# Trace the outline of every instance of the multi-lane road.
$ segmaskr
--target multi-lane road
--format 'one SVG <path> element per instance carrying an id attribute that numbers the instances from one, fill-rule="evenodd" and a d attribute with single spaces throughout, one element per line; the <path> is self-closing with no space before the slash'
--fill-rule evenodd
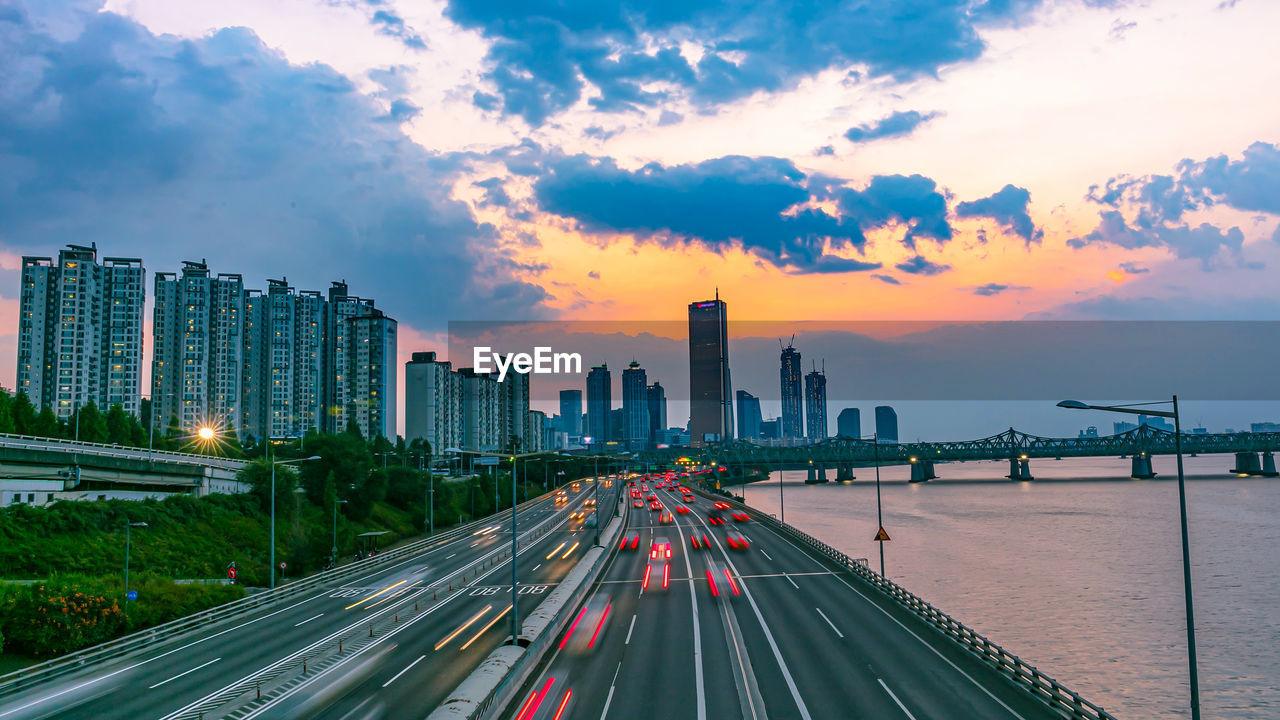
<path id="1" fill-rule="evenodd" d="M 138 720 L 142 718 L 375 718 L 421 720 L 495 648 L 510 638 L 510 534 L 509 520 L 483 525 L 471 534 L 429 547 L 412 556 L 327 585 L 208 630 L 107 665 L 99 665 L 0 700 L 0 720 L 43 718 Z M 585 480 L 576 491 L 568 485 L 563 502 L 549 496 L 519 513 L 520 614 L 530 612 L 591 545 L 594 484 Z M 463 580 L 454 576 L 478 562 L 481 566 Z"/>
<path id="2" fill-rule="evenodd" d="M 1038 720 L 1059 717 L 924 624 L 896 608 L 846 572 L 753 519 L 738 523 L 729 508 L 721 512 L 726 525 L 709 522 L 713 503 L 701 496 L 689 504 L 676 491 L 656 490 L 663 512 L 631 506 L 622 542 L 595 588 L 541 669 L 525 687 L 508 716 L 524 720 L 536 718 L 608 720 L 668 718 L 747 718 L 998 719 Z"/>

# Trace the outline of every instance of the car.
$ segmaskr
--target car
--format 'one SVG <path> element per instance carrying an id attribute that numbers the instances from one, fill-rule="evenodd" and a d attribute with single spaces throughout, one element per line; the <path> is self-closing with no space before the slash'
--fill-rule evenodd
<path id="1" fill-rule="evenodd" d="M 652 543 L 650 557 L 651 560 L 669 560 L 672 556 L 671 542 L 665 537 L 657 537 Z"/>
<path id="2" fill-rule="evenodd" d="M 650 501 L 654 501 L 658 499 L 657 498 L 656 494 L 650 493 L 647 497 L 646 499 Z"/>
<path id="3" fill-rule="evenodd" d="M 713 597 L 718 597 L 722 594 L 737 596 L 740 592 L 732 573 L 728 567 L 712 560 L 706 572 L 709 588 Z M 724 586 L 720 585 L 723 580 Z"/>
<path id="4" fill-rule="evenodd" d="M 669 586 L 670 576 L 670 561 L 672 553 L 670 541 L 666 537 L 657 536 L 652 543 L 650 554 L 642 580 L 642 591 L 650 589 L 651 579 L 658 575 L 658 567 L 661 566 L 661 587 L 666 590 Z"/>
<path id="5" fill-rule="evenodd" d="M 623 550 L 629 549 L 632 550 L 637 549 L 640 537 L 638 533 L 631 536 L 623 536 L 618 549 Z"/>
<path id="6" fill-rule="evenodd" d="M 730 548 L 736 550 L 745 551 L 750 547 L 750 543 L 747 537 L 741 533 L 731 532 L 726 537 L 726 541 Z"/>
<path id="7" fill-rule="evenodd" d="M 674 520 L 674 515 L 668 512 L 666 513 L 660 513 L 659 518 L 660 523 L 665 524 L 671 524 Z"/>
<path id="8" fill-rule="evenodd" d="M 706 534 L 702 534 L 700 537 L 695 534 L 690 534 L 690 543 L 693 549 L 710 550 L 710 541 Z"/>
<path id="9" fill-rule="evenodd" d="M 689 507 L 682 505 L 678 505 L 675 511 L 681 514 L 689 514 L 690 512 Z"/>
<path id="10" fill-rule="evenodd" d="M 728 503 L 721 501 L 717 501 L 713 504 L 715 508 L 721 510 L 727 510 L 731 507 Z"/>
<path id="11" fill-rule="evenodd" d="M 750 518 L 748 514 L 741 512 L 733 512 L 732 517 L 738 522 L 746 522 L 750 520 Z"/>
<path id="12" fill-rule="evenodd" d="M 642 500 L 638 499 L 637 499 L 633 501 L 633 506 L 636 508 L 643 508 L 644 504 Z"/>
<path id="13" fill-rule="evenodd" d="M 596 504 L 596 498 L 589 498 L 584 503 L 584 507 L 594 507 Z"/>
<path id="14" fill-rule="evenodd" d="M 662 503 L 656 501 L 652 501 L 649 506 L 650 510 L 655 511 L 659 511 L 663 509 Z"/>

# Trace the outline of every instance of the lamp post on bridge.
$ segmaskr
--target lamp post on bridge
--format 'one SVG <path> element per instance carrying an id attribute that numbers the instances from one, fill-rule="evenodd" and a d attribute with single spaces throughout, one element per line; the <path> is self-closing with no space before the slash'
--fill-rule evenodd
<path id="1" fill-rule="evenodd" d="M 878 431 L 872 434 L 875 469 L 877 504 L 878 532 L 875 540 L 879 543 L 880 573 L 883 579 L 885 576 L 885 568 L 884 545 L 888 537 L 884 530 L 881 494 L 880 469 L 880 460 L 878 448 Z"/>
<path id="2" fill-rule="evenodd" d="M 1200 709 L 1197 658 L 1195 637 L 1193 599 L 1185 486 L 1181 438 L 1181 430 L 1177 396 L 1173 395 L 1170 401 L 1161 401 L 1120 405 L 1093 405 L 1073 400 L 1060 401 L 1056 406 L 1069 409 L 1096 410 L 1169 418 L 1174 419 L 1181 531 L 1181 541 L 1190 689 L 1190 702 L 1193 720 L 1200 720 Z M 1154 405 L 1171 405 L 1172 411 L 1144 409 Z"/>

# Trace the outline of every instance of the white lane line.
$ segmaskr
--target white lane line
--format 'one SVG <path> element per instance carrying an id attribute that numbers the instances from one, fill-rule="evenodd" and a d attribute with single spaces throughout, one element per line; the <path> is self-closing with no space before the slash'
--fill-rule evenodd
<path id="1" fill-rule="evenodd" d="M 602 711 L 601 720 L 605 720 L 615 690 L 616 682 L 621 666 L 621 662 L 619 662 L 613 679 Z"/>
<path id="2" fill-rule="evenodd" d="M 761 554 L 762 554 L 771 562 L 774 560 L 762 549 L 760 549 Z"/>
<path id="3" fill-rule="evenodd" d="M 154 689 L 198 670 L 214 663 L 218 662 L 221 658 L 219 657 L 171 677 L 158 683 L 152 685 L 147 689 Z"/>
<path id="4" fill-rule="evenodd" d="M 453 553 L 453 554 L 446 556 L 445 560 L 450 559 L 456 556 L 457 554 L 458 553 Z"/>
<path id="5" fill-rule="evenodd" d="M 815 607 L 815 609 L 822 617 L 833 630 L 837 635 L 838 637 L 843 638 L 843 635 L 829 618 L 823 613 L 821 609 Z"/>
<path id="6" fill-rule="evenodd" d="M 784 577 L 792 584 L 794 589 L 799 589 L 798 586 L 790 576 L 790 575 L 784 573 Z"/>
<path id="7" fill-rule="evenodd" d="M 877 678 L 879 683 L 885 691 L 910 720 L 916 720 L 914 716 L 905 706 L 886 684 L 883 679 Z"/>
<path id="8" fill-rule="evenodd" d="M 426 657 L 422 655 L 407 666 L 382 685 L 383 689 L 387 687 Z"/>
<path id="9" fill-rule="evenodd" d="M 534 567 L 530 572 L 534 572 L 535 571 L 539 568 L 541 567 L 541 563 L 540 563 Z"/>
<path id="10" fill-rule="evenodd" d="M 324 612 L 319 614 L 295 624 L 294 627 L 298 627 L 305 624 L 310 622 L 324 615 Z"/>
<path id="11" fill-rule="evenodd" d="M 695 583 L 689 582 L 693 627 L 693 631 L 697 709 L 697 720 L 707 720 L 705 689 L 705 684 L 698 610 Z M 691 564 L 688 551 L 681 553 L 686 565 L 686 570 L 689 578 L 693 577 Z M 683 526 L 676 520 L 677 532 L 682 534 Z M 806 714 L 805 720 L 809 720 Z"/>
<path id="12" fill-rule="evenodd" d="M 629 645 L 630 640 L 633 632 L 636 620 L 636 615 L 633 614 L 633 617 L 631 621 L 624 645 Z"/>

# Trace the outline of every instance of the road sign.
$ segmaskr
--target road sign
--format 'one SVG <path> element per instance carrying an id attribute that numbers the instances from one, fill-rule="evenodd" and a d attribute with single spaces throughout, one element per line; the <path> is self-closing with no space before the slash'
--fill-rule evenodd
<path id="1" fill-rule="evenodd" d="M 235 580 L 237 576 L 237 570 L 234 563 L 228 567 L 227 573 L 227 577 L 231 580 Z"/>
<path id="2" fill-rule="evenodd" d="M 475 464 L 482 466 L 495 466 L 499 464 L 499 458 L 495 456 L 485 456 L 477 458 Z"/>
<path id="3" fill-rule="evenodd" d="M 890 541 L 890 537 L 882 526 L 881 526 L 878 531 L 874 538 L 874 541 L 882 542 L 886 541 Z"/>
<path id="4" fill-rule="evenodd" d="M 286 563 L 284 562 L 280 562 L 279 565 L 279 569 L 283 572 L 286 568 Z"/>
<path id="5" fill-rule="evenodd" d="M 126 595 L 126 600 L 133 601 L 137 600 L 138 594 L 136 590 L 130 590 Z"/>

